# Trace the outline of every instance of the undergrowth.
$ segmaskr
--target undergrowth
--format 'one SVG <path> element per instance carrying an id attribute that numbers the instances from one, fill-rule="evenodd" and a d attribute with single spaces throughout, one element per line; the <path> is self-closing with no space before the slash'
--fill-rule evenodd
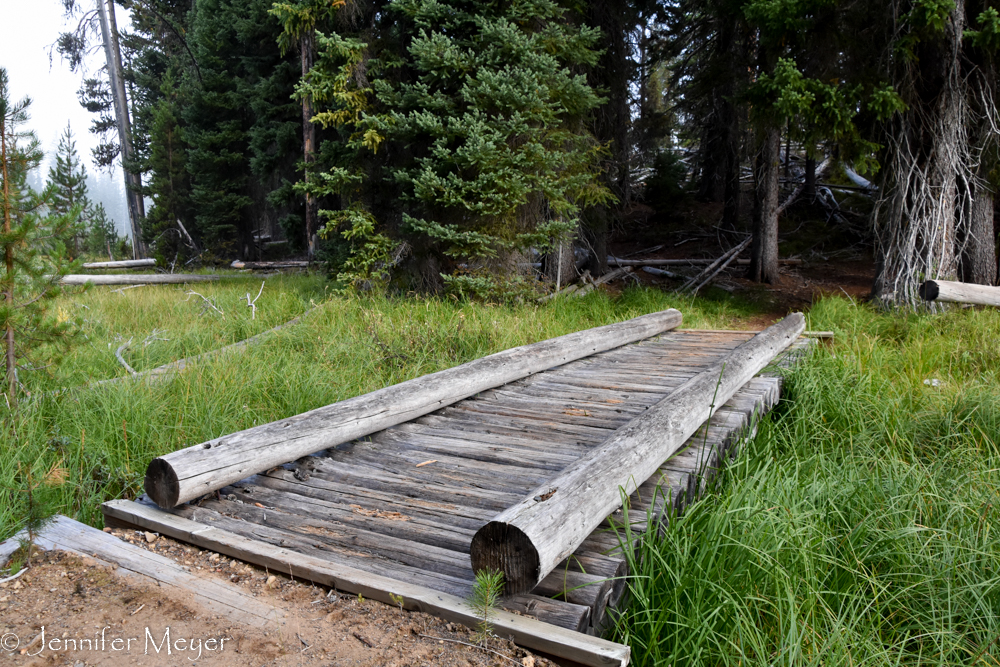
<path id="1" fill-rule="evenodd" d="M 672 521 L 660 538 L 636 542 L 629 552 L 631 600 L 614 629 L 614 638 L 631 645 L 634 665 L 1000 665 L 1000 542 L 997 538 L 1000 500 L 1000 390 L 996 341 L 1000 338 L 1000 315 L 994 310 L 956 310 L 942 315 L 905 317 L 881 314 L 839 298 L 820 302 L 810 313 L 809 328 L 835 330 L 835 344 L 822 348 L 787 379 L 784 405 L 766 420 L 719 487 Z"/>

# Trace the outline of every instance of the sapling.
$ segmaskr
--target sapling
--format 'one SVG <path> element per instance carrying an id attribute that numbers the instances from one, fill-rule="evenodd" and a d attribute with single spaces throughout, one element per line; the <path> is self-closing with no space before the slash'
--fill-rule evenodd
<path id="1" fill-rule="evenodd" d="M 504 586 L 504 576 L 502 571 L 479 570 L 476 574 L 475 584 L 469 601 L 480 620 L 474 638 L 477 643 L 484 646 L 488 643 L 489 639 L 494 636 L 492 620 L 492 614 L 496 607 Z"/>

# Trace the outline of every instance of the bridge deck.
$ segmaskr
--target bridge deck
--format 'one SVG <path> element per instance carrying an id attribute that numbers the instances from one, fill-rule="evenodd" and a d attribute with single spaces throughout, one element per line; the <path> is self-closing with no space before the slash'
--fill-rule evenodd
<path id="1" fill-rule="evenodd" d="M 221 493 L 165 512 L 142 498 L 135 503 L 114 502 L 104 509 L 110 523 L 156 529 L 155 516 L 163 517 L 162 531 L 170 535 L 168 514 L 254 541 L 465 599 L 475 582 L 469 555 L 470 540 L 478 528 L 702 370 L 752 336 L 751 332 L 674 331 L 572 362 L 487 391 L 423 417 L 301 459 L 226 488 Z M 650 521 L 661 521 L 690 501 L 753 428 L 754 420 L 778 403 L 781 378 L 763 373 L 748 383 L 649 480 L 620 480 L 631 493 L 628 517 L 640 534 Z M 503 601 L 504 608 L 577 632 L 600 633 L 608 609 L 622 598 L 627 570 L 612 523 L 620 524 L 625 515 L 620 509 L 532 593 Z M 785 364 L 806 346 L 801 338 L 785 356 Z"/>

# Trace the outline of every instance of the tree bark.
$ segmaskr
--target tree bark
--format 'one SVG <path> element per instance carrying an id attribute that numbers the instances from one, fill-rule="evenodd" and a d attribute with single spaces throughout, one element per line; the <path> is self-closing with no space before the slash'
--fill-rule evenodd
<path id="1" fill-rule="evenodd" d="M 995 285 L 997 281 L 997 259 L 995 246 L 996 240 L 994 228 L 994 193 L 983 183 L 974 188 L 969 215 L 962 245 L 960 275 L 962 282 L 986 285 Z"/>
<path id="2" fill-rule="evenodd" d="M 7 154 L 8 150 L 6 140 L 7 134 L 6 119 L 5 115 L 0 115 L 0 167 L 2 167 L 3 189 L 3 232 L 9 235 L 12 230 L 12 222 Z M 16 404 L 16 362 L 14 342 L 14 332 L 12 323 L 7 321 L 4 334 L 5 362 L 5 376 L 8 391 L 7 396 L 12 406 Z M 5 248 L 5 263 L 7 286 L 4 296 L 8 308 L 13 312 L 14 300 L 14 264 L 13 245 L 8 243 Z"/>
<path id="3" fill-rule="evenodd" d="M 126 96 L 114 9 L 113 0 L 97 0 L 97 8 L 105 53 L 110 86 L 115 112 L 121 150 L 122 165 L 126 188 L 126 196 L 130 218 L 134 259 L 138 259 L 146 256 L 146 248 L 142 238 L 141 221 L 144 217 L 144 206 L 141 187 L 141 177 L 132 171 L 134 158 L 128 104 Z"/>
<path id="4" fill-rule="evenodd" d="M 526 593 L 551 573 L 562 560 L 571 555 L 601 522 L 622 505 L 622 487 L 633 488 L 642 484 L 696 432 L 699 427 L 778 354 L 794 342 L 806 327 L 802 313 L 794 313 L 741 345 L 719 361 L 686 382 L 659 402 L 610 435 L 608 439 L 525 496 L 523 500 L 497 515 L 475 533 L 470 551 L 473 570 L 503 571 L 506 595 Z"/>
<path id="5" fill-rule="evenodd" d="M 285 419 L 255 427 L 170 453 L 153 460 L 147 469 L 145 487 L 147 493 L 160 507 L 170 508 L 260 472 L 316 452 L 415 419 L 480 392 L 562 364 L 655 335 L 679 326 L 683 318 L 677 310 L 669 309 L 623 322 L 587 330 L 504 351 L 449 369 L 417 378 Z"/>
<path id="6" fill-rule="evenodd" d="M 816 191 L 816 158 L 812 156 L 810 151 L 805 160 L 805 186 L 803 194 L 809 202 L 815 199 Z"/>
<path id="7" fill-rule="evenodd" d="M 312 122 L 313 112 L 311 96 L 305 95 L 302 102 L 303 143 L 305 170 L 305 180 L 307 188 L 311 180 L 311 171 L 315 158 L 316 127 Z M 305 224 L 307 255 L 310 260 L 315 258 L 317 248 L 318 214 L 315 197 L 307 190 L 305 200 Z M 300 38 L 301 66 L 303 80 L 307 77 L 313 65 L 314 55 L 314 30 L 305 30 Z"/>
<path id="8" fill-rule="evenodd" d="M 753 220 L 750 268 L 748 274 L 749 279 L 757 282 L 776 283 L 779 277 L 778 252 L 778 208 L 781 137 L 780 129 L 774 127 L 766 127 L 761 130 L 761 136 L 755 162 L 754 174 L 755 178 L 755 203 Z"/>
<path id="9" fill-rule="evenodd" d="M 884 172 L 886 180 L 880 189 L 881 197 L 876 210 L 878 272 L 873 287 L 873 296 L 884 307 L 917 309 L 921 301 L 917 291 L 921 280 L 953 280 L 959 274 L 956 247 L 956 218 L 966 216 L 972 207 L 958 206 L 959 193 L 967 199 L 972 193 L 959 191 L 960 184 L 974 183 L 977 166 L 967 135 L 968 81 L 961 71 L 965 0 L 956 0 L 943 31 L 937 38 L 923 37 L 915 47 L 916 58 L 902 60 L 895 84 L 903 92 L 908 108 L 894 119 L 888 142 L 889 159 Z"/>

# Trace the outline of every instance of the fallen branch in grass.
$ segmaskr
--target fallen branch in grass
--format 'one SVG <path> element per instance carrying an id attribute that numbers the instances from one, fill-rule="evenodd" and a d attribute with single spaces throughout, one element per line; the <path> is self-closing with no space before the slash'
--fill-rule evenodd
<path id="1" fill-rule="evenodd" d="M 229 265 L 234 269 L 257 270 L 285 269 L 290 268 L 308 268 L 310 263 L 307 261 L 267 261 L 247 262 L 236 260 Z"/>
<path id="2" fill-rule="evenodd" d="M 250 298 L 250 294 L 248 292 L 246 295 L 247 306 L 252 309 L 252 320 L 255 319 L 256 307 L 256 302 L 260 297 L 262 293 L 266 281 L 262 281 L 261 287 L 259 291 L 257 296 L 251 302 Z"/>
<path id="3" fill-rule="evenodd" d="M 137 375 L 137 372 L 123 359 L 122 352 L 130 346 L 132 342 L 132 337 L 125 343 L 117 348 L 115 355 L 117 359 L 132 376 Z"/>
<path id="4" fill-rule="evenodd" d="M 224 312 L 216 306 L 212 300 L 197 292 L 192 290 L 185 293 L 189 296 L 185 301 L 185 302 L 189 301 L 191 296 L 199 296 L 203 301 L 203 306 L 202 315 L 206 310 L 205 305 L 211 308 L 218 312 L 219 314 L 224 316 Z"/>
<path id="5" fill-rule="evenodd" d="M 123 295 L 124 290 L 136 289 L 135 288 L 147 286 L 146 282 L 141 284 L 133 285 L 128 286 L 113 290 L 110 291 L 113 293 L 118 293 Z"/>

